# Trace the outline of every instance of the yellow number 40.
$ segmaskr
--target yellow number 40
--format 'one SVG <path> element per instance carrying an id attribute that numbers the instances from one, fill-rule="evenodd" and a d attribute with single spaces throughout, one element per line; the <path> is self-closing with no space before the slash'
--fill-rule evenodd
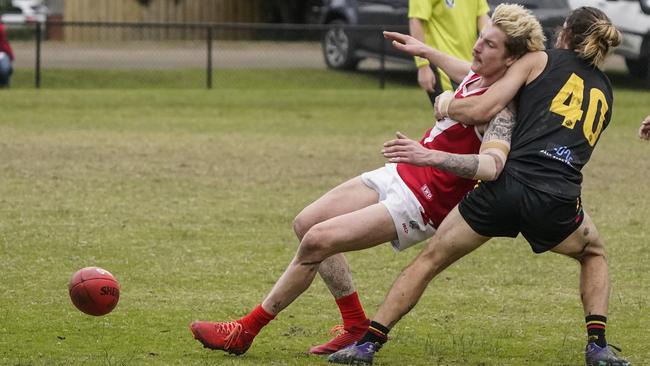
<path id="1" fill-rule="evenodd" d="M 562 125 L 567 128 L 573 129 L 583 116 L 582 104 L 584 96 L 584 80 L 574 73 L 572 74 L 553 100 L 550 107 L 550 111 L 555 113 L 564 117 Z M 583 132 L 585 137 L 591 146 L 594 146 L 602 130 L 605 116 L 609 108 L 605 96 L 601 90 L 596 88 L 591 88 L 589 92 L 589 103 L 583 125 Z M 601 106 L 597 124 L 596 121 L 596 115 L 599 105 Z M 593 125 L 596 124 L 595 131 Z"/>

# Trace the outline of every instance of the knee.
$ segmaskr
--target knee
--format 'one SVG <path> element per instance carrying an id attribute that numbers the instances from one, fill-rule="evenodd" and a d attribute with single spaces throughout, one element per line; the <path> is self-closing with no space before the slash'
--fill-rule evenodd
<path id="1" fill-rule="evenodd" d="M 305 235 L 313 225 L 313 223 L 305 213 L 301 212 L 293 221 L 293 229 L 295 233 L 299 240 L 302 240 Z"/>
<path id="2" fill-rule="evenodd" d="M 434 252 L 425 252 L 420 254 L 414 262 L 414 264 L 425 280 L 429 282 L 439 273 L 446 267 L 442 265 L 442 258 Z"/>
<path id="3" fill-rule="evenodd" d="M 293 229 L 298 239 L 302 241 L 305 235 L 316 225 L 324 221 L 326 218 L 321 217 L 318 212 L 314 212 L 314 210 L 309 210 L 309 207 L 302 211 L 294 218 L 293 225 Z"/>
<path id="4" fill-rule="evenodd" d="M 319 262 L 327 258 L 329 251 L 330 236 L 328 230 L 318 225 L 314 225 L 305 233 L 301 241 L 297 256 L 302 261 L 314 262 L 315 261 Z"/>
<path id="5" fill-rule="evenodd" d="M 446 249 L 445 245 L 440 245 L 441 239 L 434 237 L 424 250 L 417 256 L 413 263 L 413 264 L 421 274 L 428 282 L 456 261 L 461 257 L 453 252 Z"/>
<path id="6" fill-rule="evenodd" d="M 583 262 L 590 259 L 599 258 L 605 259 L 605 250 L 602 242 L 600 239 L 588 242 L 583 246 L 582 251 L 575 256 L 575 257 L 579 262 Z"/>

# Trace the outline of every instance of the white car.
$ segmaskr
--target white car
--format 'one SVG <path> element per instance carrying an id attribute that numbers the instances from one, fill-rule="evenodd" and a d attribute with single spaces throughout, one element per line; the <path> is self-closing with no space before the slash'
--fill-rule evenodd
<path id="1" fill-rule="evenodd" d="M 4 23 L 9 25 L 16 24 L 22 24 L 39 22 L 42 23 L 46 22 L 48 8 L 44 5 L 42 0 L 12 0 L 10 8 L 0 16 L 0 20 Z"/>
<path id="2" fill-rule="evenodd" d="M 589 6 L 597 8 L 606 13 L 614 25 L 623 33 L 623 43 L 614 51 L 624 57 L 629 70 L 632 75 L 646 80 L 646 85 L 650 88 L 650 0 L 568 0 L 572 9 L 583 6 Z"/>

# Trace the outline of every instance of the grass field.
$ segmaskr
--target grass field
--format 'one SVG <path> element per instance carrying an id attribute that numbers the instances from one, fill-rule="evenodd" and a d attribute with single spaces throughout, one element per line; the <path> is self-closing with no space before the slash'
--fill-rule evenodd
<path id="1" fill-rule="evenodd" d="M 356 89 L 345 82 L 345 75 L 322 74 L 310 89 L 276 88 L 277 81 L 266 80 L 247 90 L 97 89 L 32 90 L 25 87 L 0 92 L 0 365 L 326 365 L 324 359 L 304 354 L 310 345 L 328 340 L 327 330 L 339 322 L 336 306 L 320 280 L 262 332 L 246 355 L 237 357 L 202 349 L 186 328 L 194 319 L 223 320 L 238 318 L 260 302 L 291 259 L 297 244 L 290 224 L 299 210 L 339 182 L 381 165 L 380 145 L 397 130 L 418 138 L 431 123 L 429 103 L 418 89 L 397 83 L 381 91 L 371 79 L 367 88 Z M 376 358 L 376 365 L 581 365 L 585 338 L 584 321 L 578 293 L 578 265 L 554 254 L 533 255 L 523 239 L 495 239 L 451 268 L 432 283 L 417 307 L 391 331 L 392 339 Z M 615 75 L 616 90 L 613 122 L 605 133 L 585 173 L 583 201 L 607 243 L 612 281 L 608 341 L 621 346 L 636 366 L 650 363 L 650 281 L 647 220 L 650 208 L 647 197 L 650 145 L 635 137 L 640 119 L 650 113 L 650 93 Z M 415 249 L 397 255 L 387 245 L 349 255 L 359 293 L 370 316 L 374 313 L 397 274 L 419 250 Z M 112 271 L 122 285 L 121 301 L 113 313 L 97 318 L 81 314 L 68 300 L 67 281 L 78 268 L 97 265 Z M 57 88 L 72 84 L 63 80 Z"/>

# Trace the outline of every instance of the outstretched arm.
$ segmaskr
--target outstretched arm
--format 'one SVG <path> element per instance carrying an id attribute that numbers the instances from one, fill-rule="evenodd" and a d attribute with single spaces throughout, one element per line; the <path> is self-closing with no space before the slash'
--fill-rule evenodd
<path id="1" fill-rule="evenodd" d="M 394 47 L 413 56 L 421 57 L 427 59 L 436 66 L 441 69 L 454 81 L 458 83 L 462 82 L 463 78 L 468 74 L 471 65 L 469 62 L 455 58 L 433 48 L 418 40 L 411 36 L 396 32 L 392 32 L 384 31 L 384 38 L 391 40 Z"/>
<path id="2" fill-rule="evenodd" d="M 415 63 L 418 70 L 418 83 L 422 89 L 430 93 L 434 91 L 435 85 L 437 81 L 436 76 L 432 69 L 431 69 L 429 60 L 421 57 L 415 56 Z M 421 19 L 415 18 L 409 18 L 409 27 L 410 35 L 419 41 L 425 43 L 425 38 L 424 31 Z"/>
<path id="3" fill-rule="evenodd" d="M 509 152 L 512 133 L 516 119 L 514 106 L 511 104 L 496 115 L 489 124 L 485 133 L 479 154 L 455 154 L 437 150 L 429 150 L 416 141 L 409 139 L 404 135 L 398 132 L 398 139 L 392 140 L 385 143 L 381 153 L 392 163 L 407 163 L 420 166 L 432 166 L 442 170 L 448 171 L 460 177 L 488 181 L 497 179 L 503 169 Z"/>

